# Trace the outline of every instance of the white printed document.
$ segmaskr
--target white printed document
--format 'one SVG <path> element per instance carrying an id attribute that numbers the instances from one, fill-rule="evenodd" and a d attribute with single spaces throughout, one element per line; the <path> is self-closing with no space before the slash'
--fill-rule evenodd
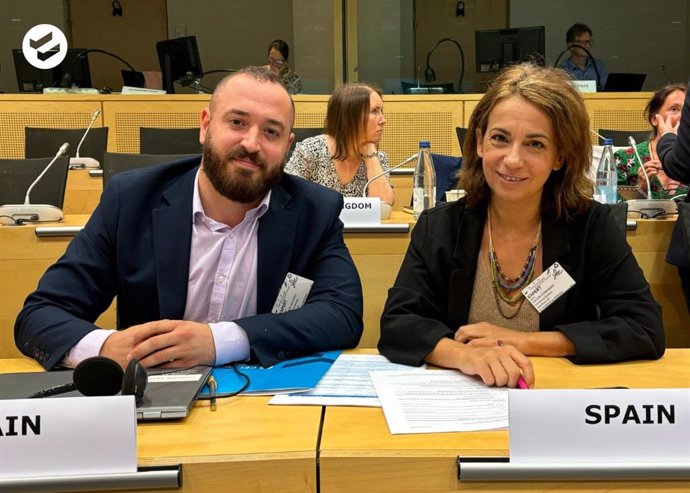
<path id="1" fill-rule="evenodd" d="M 286 405 L 332 405 L 381 407 L 374 386 L 370 378 L 370 371 L 379 370 L 404 371 L 423 371 L 424 367 L 416 368 L 389 362 L 384 356 L 378 355 L 350 354 L 341 354 L 328 371 L 313 390 L 307 392 L 282 395 L 277 395 L 268 403 Z"/>
<path id="2" fill-rule="evenodd" d="M 479 379 L 465 375 L 456 370 L 428 370 L 424 371 L 372 372 L 371 377 L 381 403 L 391 434 L 473 431 L 503 428 L 508 427 L 508 388 L 487 387 Z"/>

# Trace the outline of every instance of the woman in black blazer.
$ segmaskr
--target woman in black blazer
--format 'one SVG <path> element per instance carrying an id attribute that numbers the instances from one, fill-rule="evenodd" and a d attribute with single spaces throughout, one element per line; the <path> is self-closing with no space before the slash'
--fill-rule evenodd
<path id="1" fill-rule="evenodd" d="M 604 363 L 636 358 L 660 358 L 665 346 L 660 310 L 620 228 L 616 225 L 609 207 L 592 201 L 593 184 L 588 175 L 592 152 L 588 116 L 582 99 L 561 70 L 525 65 L 509 67 L 498 76 L 472 114 L 460 174 L 461 186 L 468 192 L 465 200 L 441 205 L 422 214 L 413 231 L 410 245 L 394 286 L 390 290 L 381 320 L 380 352 L 393 361 L 415 365 L 425 362 L 479 376 L 487 385 L 515 386 L 520 376 L 531 386 L 535 379 L 528 355 L 569 357 L 576 363 Z M 522 293 L 543 272 L 546 279 L 537 291 L 553 293 L 532 304 Z M 568 276 L 575 284 L 566 287 Z"/>

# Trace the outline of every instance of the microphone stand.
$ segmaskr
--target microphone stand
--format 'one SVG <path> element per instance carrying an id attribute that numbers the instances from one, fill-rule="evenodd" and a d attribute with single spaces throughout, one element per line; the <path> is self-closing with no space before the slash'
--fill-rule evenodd
<path id="1" fill-rule="evenodd" d="M 564 49 L 558 56 L 554 65 L 555 68 L 558 68 L 558 63 L 562 57 L 566 52 L 571 51 L 576 48 L 583 50 L 587 54 L 588 58 L 592 63 L 595 73 L 596 79 L 596 83 L 597 91 L 601 91 L 604 87 L 601 87 L 601 81 L 599 72 L 597 67 L 596 62 L 590 51 L 585 48 L 581 46 L 577 45 L 578 46 L 569 46 Z"/>
<path id="2" fill-rule="evenodd" d="M 642 160 L 636 147 L 636 141 L 632 136 L 628 136 L 628 141 L 638 161 L 644 175 L 647 186 L 647 199 L 635 199 L 626 201 L 629 207 L 629 211 L 635 212 L 639 213 L 642 218 L 662 218 L 667 215 L 677 213 L 677 205 L 675 201 L 666 199 L 655 199 L 652 197 L 651 182 Z"/>
<path id="3" fill-rule="evenodd" d="M 107 51 L 100 49 L 83 49 L 76 54 L 72 60 L 67 66 L 67 70 L 63 76 L 62 80 L 59 83 L 59 87 L 70 87 L 71 83 L 71 77 L 70 73 L 72 70 L 74 65 L 79 58 L 88 54 L 89 53 L 101 53 L 112 57 L 120 61 L 126 65 L 130 71 L 134 72 L 136 76 L 141 84 L 143 88 L 145 84 L 142 74 L 132 67 L 129 63 L 119 56 Z"/>
<path id="4" fill-rule="evenodd" d="M 460 55 L 460 73 L 458 89 L 458 93 L 463 93 L 462 84 L 465 68 L 465 59 L 463 50 L 458 41 L 452 38 L 442 38 L 432 47 L 427 55 L 426 59 L 425 76 L 426 82 L 434 82 L 436 79 L 435 73 L 433 69 L 430 65 L 430 58 L 435 49 L 444 42 L 449 42 L 453 44 L 458 48 Z"/>
<path id="5" fill-rule="evenodd" d="M 409 157 L 402 162 L 376 175 L 365 183 L 363 190 L 362 197 L 365 198 L 367 197 L 367 191 L 368 187 L 371 183 L 377 179 L 406 164 L 412 161 L 418 157 L 418 153 L 416 153 Z"/>

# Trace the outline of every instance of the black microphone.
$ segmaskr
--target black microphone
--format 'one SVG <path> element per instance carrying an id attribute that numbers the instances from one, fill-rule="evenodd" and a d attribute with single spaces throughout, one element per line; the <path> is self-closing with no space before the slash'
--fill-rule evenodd
<path id="1" fill-rule="evenodd" d="M 68 88 L 72 86 L 72 79 L 71 72 L 76 62 L 81 56 L 85 56 L 89 53 L 99 53 L 107 55 L 120 61 L 127 66 L 129 70 L 135 73 L 135 76 L 141 81 L 141 87 L 145 86 L 143 76 L 126 61 L 122 58 L 115 54 L 101 49 L 92 49 L 84 49 L 78 52 L 69 63 L 65 72 L 59 82 L 59 87 Z"/>
<path id="2" fill-rule="evenodd" d="M 27 189 L 24 204 L 7 204 L 0 206 L 0 225 L 6 219 L 16 224 L 22 224 L 26 222 L 59 221 L 63 219 L 63 213 L 61 209 L 52 205 L 46 204 L 31 204 L 30 199 L 30 194 L 33 189 L 59 157 L 65 154 L 69 146 L 69 143 L 63 143 L 54 157 Z"/>
<path id="3" fill-rule="evenodd" d="M 99 168 L 100 164 L 97 160 L 91 157 L 80 157 L 80 149 L 86 137 L 90 131 L 94 122 L 100 114 L 100 109 L 97 109 L 93 114 L 90 122 L 78 144 L 75 154 L 75 157 L 70 158 L 69 163 L 69 168 L 72 169 L 95 168 Z"/>
<path id="4" fill-rule="evenodd" d="M 661 66 L 661 70 L 664 76 L 665 76 L 667 86 L 669 83 L 670 85 L 670 79 L 668 75 L 666 69 L 666 67 L 663 63 Z"/>
<path id="5" fill-rule="evenodd" d="M 42 398 L 69 392 L 76 390 L 85 396 L 107 396 L 114 395 L 121 391 L 123 395 L 134 395 L 137 404 L 142 397 L 147 383 L 147 372 L 135 359 L 130 360 L 127 368 L 124 372 L 120 365 L 112 359 L 100 356 L 95 356 L 84 360 L 78 364 L 73 373 L 73 382 L 56 386 L 32 394 L 27 398 Z"/>

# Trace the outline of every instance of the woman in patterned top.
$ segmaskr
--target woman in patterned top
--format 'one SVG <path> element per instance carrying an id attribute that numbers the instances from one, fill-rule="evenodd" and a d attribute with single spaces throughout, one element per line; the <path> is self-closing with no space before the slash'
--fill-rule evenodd
<path id="1" fill-rule="evenodd" d="M 284 171 L 336 190 L 347 197 L 361 197 L 367 181 L 382 173 L 389 168 L 386 154 L 377 149 L 386 120 L 383 114 L 383 105 L 380 90 L 372 85 L 361 83 L 349 83 L 337 88 L 328 101 L 324 134 L 304 140 L 297 145 Z M 371 197 L 379 197 L 381 201 L 393 205 L 394 195 L 389 177 L 385 175 L 370 183 L 366 194 Z"/>
<path id="2" fill-rule="evenodd" d="M 292 70 L 287 66 L 289 55 L 289 46 L 285 41 L 278 39 L 270 43 L 268 50 L 268 63 L 267 68 L 269 68 L 281 77 L 283 85 L 285 86 L 289 94 L 298 94 L 302 92 L 302 83 L 300 77 Z"/>
<path id="3" fill-rule="evenodd" d="M 652 199 L 671 199 L 688 194 L 688 186 L 669 178 L 664 172 L 656 151 L 656 146 L 661 137 L 654 121 L 655 114 L 660 114 L 664 118 L 670 117 L 674 125 L 679 121 L 687 88 L 684 84 L 670 84 L 656 91 L 645 109 L 646 116 L 652 127 L 651 140 L 641 142 L 636 145 L 637 151 L 649 178 L 652 190 Z M 647 183 L 644 172 L 632 147 L 618 150 L 614 155 L 615 162 L 617 169 L 619 185 L 636 185 L 642 192 L 647 193 Z"/>

